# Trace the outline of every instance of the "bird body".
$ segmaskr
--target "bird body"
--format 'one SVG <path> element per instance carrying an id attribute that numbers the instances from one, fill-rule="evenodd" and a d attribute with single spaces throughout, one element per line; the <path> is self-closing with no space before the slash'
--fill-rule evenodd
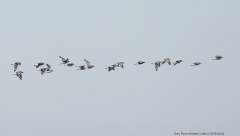
<path id="1" fill-rule="evenodd" d="M 33 66 L 36 66 L 37 69 L 39 67 L 45 64 L 43 62 L 39 62 L 41 63 L 37 63 L 37 64 Z"/>
<path id="2" fill-rule="evenodd" d="M 76 70 L 85 70 L 86 69 L 85 65 L 80 65 L 82 66 L 75 66 L 80 68 Z"/>
<path id="3" fill-rule="evenodd" d="M 140 65 L 146 63 L 143 61 L 138 61 L 138 62 L 133 65 Z"/>
<path id="4" fill-rule="evenodd" d="M 174 63 L 174 66 L 179 63 L 179 64 L 184 61 L 181 60 L 178 60 L 172 63 L 173 65 Z"/>
<path id="5" fill-rule="evenodd" d="M 63 66 L 67 66 L 70 67 L 74 65 L 73 63 L 69 63 Z"/>
<path id="6" fill-rule="evenodd" d="M 43 73 L 49 73 L 53 72 L 53 70 L 47 70 Z"/>
<path id="7" fill-rule="evenodd" d="M 197 66 L 201 64 L 200 62 L 196 62 L 191 65 L 192 66 Z"/>
<path id="8" fill-rule="evenodd" d="M 21 65 L 21 62 L 16 62 L 10 65 L 14 65 L 14 73 L 17 69 L 18 65 Z"/>
<path id="9" fill-rule="evenodd" d="M 108 69 L 109 73 L 111 70 L 115 70 L 115 67 L 114 66 L 110 66 L 107 68 L 104 69 Z"/>
<path id="10" fill-rule="evenodd" d="M 213 56 L 213 60 L 219 60 L 223 58 L 222 56 L 218 55 L 214 57 Z"/>
<path id="11" fill-rule="evenodd" d="M 170 66 L 171 64 L 170 59 L 168 58 L 167 58 L 163 60 L 162 63 L 163 65 L 166 61 Z"/>

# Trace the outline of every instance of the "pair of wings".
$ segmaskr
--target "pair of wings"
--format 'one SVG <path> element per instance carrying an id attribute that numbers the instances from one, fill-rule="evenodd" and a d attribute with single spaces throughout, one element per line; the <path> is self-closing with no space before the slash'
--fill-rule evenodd
<path id="1" fill-rule="evenodd" d="M 156 63 L 155 62 L 155 67 L 156 71 L 159 69 L 157 68 L 161 66 L 161 62 L 160 61 Z"/>
<path id="2" fill-rule="evenodd" d="M 125 68 L 124 67 L 122 62 L 119 62 L 118 64 L 117 62 L 118 66 L 121 66 L 121 68 Z"/>
<path id="3" fill-rule="evenodd" d="M 164 64 L 166 61 L 170 66 L 171 64 L 172 63 L 168 60 L 165 60 L 161 63 Z"/>

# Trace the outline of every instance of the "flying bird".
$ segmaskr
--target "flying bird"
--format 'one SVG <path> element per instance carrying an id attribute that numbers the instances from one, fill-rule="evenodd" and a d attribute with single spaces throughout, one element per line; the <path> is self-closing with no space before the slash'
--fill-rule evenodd
<path id="1" fill-rule="evenodd" d="M 10 65 L 14 65 L 14 73 L 17 69 L 18 65 L 22 66 L 21 65 L 21 62 L 16 62 Z"/>
<path id="2" fill-rule="evenodd" d="M 123 62 L 119 62 L 116 64 L 122 68 L 124 68 L 123 64 L 126 64 Z"/>
<path id="3" fill-rule="evenodd" d="M 114 66 L 110 66 L 107 68 L 104 69 L 108 69 L 109 73 L 111 70 L 115 70 L 115 67 Z"/>
<path id="4" fill-rule="evenodd" d="M 80 65 L 82 66 L 75 66 L 80 68 L 76 70 L 85 70 L 86 69 L 85 65 Z"/>
<path id="5" fill-rule="evenodd" d="M 157 61 L 153 63 L 150 63 L 155 65 L 155 70 L 157 71 L 159 69 L 157 68 L 161 66 L 161 61 Z"/>
<path id="6" fill-rule="evenodd" d="M 223 58 L 222 56 L 218 55 L 214 57 L 213 56 L 213 60 L 219 60 Z"/>
<path id="7" fill-rule="evenodd" d="M 21 81 L 22 79 L 22 73 L 24 72 L 20 71 L 15 72 L 13 75 L 17 75 L 20 79 Z"/>
<path id="8" fill-rule="evenodd" d="M 200 62 L 196 62 L 191 65 L 192 66 L 197 66 L 201 64 Z"/>
<path id="9" fill-rule="evenodd" d="M 60 63 L 60 65 L 63 64 L 67 64 L 69 61 L 68 57 L 67 59 L 66 59 L 60 56 L 58 56 L 62 59 L 62 63 Z"/>
<path id="10" fill-rule="evenodd" d="M 70 67 L 74 65 L 73 63 L 69 63 L 63 66 L 67 66 Z"/>
<path id="11" fill-rule="evenodd" d="M 172 63 L 173 65 L 174 63 L 174 66 L 179 63 L 179 64 L 184 61 L 181 60 L 178 60 Z"/>
<path id="12" fill-rule="evenodd" d="M 85 59 L 83 60 L 86 62 L 88 70 L 89 69 L 90 69 L 96 66 L 90 64 L 90 62 Z"/>
<path id="13" fill-rule="evenodd" d="M 143 61 L 138 61 L 138 62 L 133 65 L 140 65 L 146 63 Z"/>
<path id="14" fill-rule="evenodd" d="M 37 63 L 37 64 L 33 66 L 36 66 L 37 69 L 39 67 L 45 64 L 43 62 L 39 62 L 41 63 Z"/>
<path id="15" fill-rule="evenodd" d="M 39 70 L 36 71 L 41 71 L 42 76 L 45 72 L 46 72 L 47 68 L 42 68 Z"/>
<path id="16" fill-rule="evenodd" d="M 170 66 L 171 64 L 170 59 L 168 58 L 167 58 L 163 60 L 162 63 L 163 65 L 166 61 Z"/>

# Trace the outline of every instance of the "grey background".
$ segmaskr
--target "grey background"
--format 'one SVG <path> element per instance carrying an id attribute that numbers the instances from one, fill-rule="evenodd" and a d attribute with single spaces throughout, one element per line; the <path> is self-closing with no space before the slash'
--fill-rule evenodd
<path id="1" fill-rule="evenodd" d="M 0 136 L 113 136 L 172 136 L 176 132 L 224 132 L 228 136 L 235 136 L 240 134 L 239 129 L 240 124 L 239 95 L 239 47 L 240 1 L 206 0 L 162 1 L 124 0 L 84 1 L 74 0 L 70 1 L 58 0 L 0 0 L 0 35 L 1 73 L 0 83 Z M 77 65 L 85 64 L 84 59 L 88 60 L 96 67 L 90 70 L 78 71 L 73 67 L 60 66 L 60 55 L 67 58 Z M 168 57 L 173 61 L 180 59 L 185 61 L 179 65 L 171 66 L 165 64 L 156 72 L 151 62 L 164 59 Z M 50 74 L 41 75 L 33 65 L 39 62 L 49 63 L 54 71 Z M 23 64 L 17 69 L 24 72 L 22 81 L 13 74 L 13 68 L 10 64 L 19 61 Z M 120 61 L 126 62 L 125 69 L 117 68 L 114 72 L 109 72 L 103 68 Z M 223 55 L 223 59 L 219 61 L 210 60 L 216 55 Z M 201 66 L 194 67 L 189 66 L 194 62 L 202 62 Z M 140 66 L 132 65 L 141 60 L 147 63 Z"/>

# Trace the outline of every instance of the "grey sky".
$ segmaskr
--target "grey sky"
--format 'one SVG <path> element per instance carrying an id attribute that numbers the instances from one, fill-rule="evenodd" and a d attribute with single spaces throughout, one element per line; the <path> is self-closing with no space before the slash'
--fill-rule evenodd
<path id="1" fill-rule="evenodd" d="M 39 1 L 25 0 L 0 0 L 0 52 L 1 56 L 0 117 L 0 136 L 133 136 L 172 136 L 176 132 L 224 132 L 226 136 L 235 136 L 240 134 L 239 128 L 240 124 L 239 95 L 239 65 L 238 61 L 240 46 L 239 34 L 240 30 L 240 1 L 206 0 L 162 1 L 158 0 L 146 1 L 139 0 L 91 1 L 85 1 L 43 0 Z M 78 71 L 73 67 L 60 66 L 61 60 L 60 55 L 69 59 L 73 63 L 77 65 L 85 64 L 84 59 L 89 61 L 96 67 L 90 70 Z M 152 62 L 164 59 L 169 58 L 173 61 L 182 59 L 183 63 L 174 67 L 165 64 L 156 72 Z M 33 65 L 39 62 L 49 63 L 54 71 L 50 74 L 41 75 Z M 17 77 L 13 75 L 13 67 L 9 64 L 19 61 L 23 64 L 17 68 L 24 72 L 22 81 Z M 114 71 L 109 72 L 104 68 L 120 61 L 125 62 L 125 69 L 118 68 Z M 223 55 L 223 59 L 219 61 L 210 60 L 214 55 Z M 132 65 L 138 61 L 145 61 L 146 63 L 140 66 Z M 201 66 L 193 67 L 189 66 L 194 62 L 201 62 Z"/>

